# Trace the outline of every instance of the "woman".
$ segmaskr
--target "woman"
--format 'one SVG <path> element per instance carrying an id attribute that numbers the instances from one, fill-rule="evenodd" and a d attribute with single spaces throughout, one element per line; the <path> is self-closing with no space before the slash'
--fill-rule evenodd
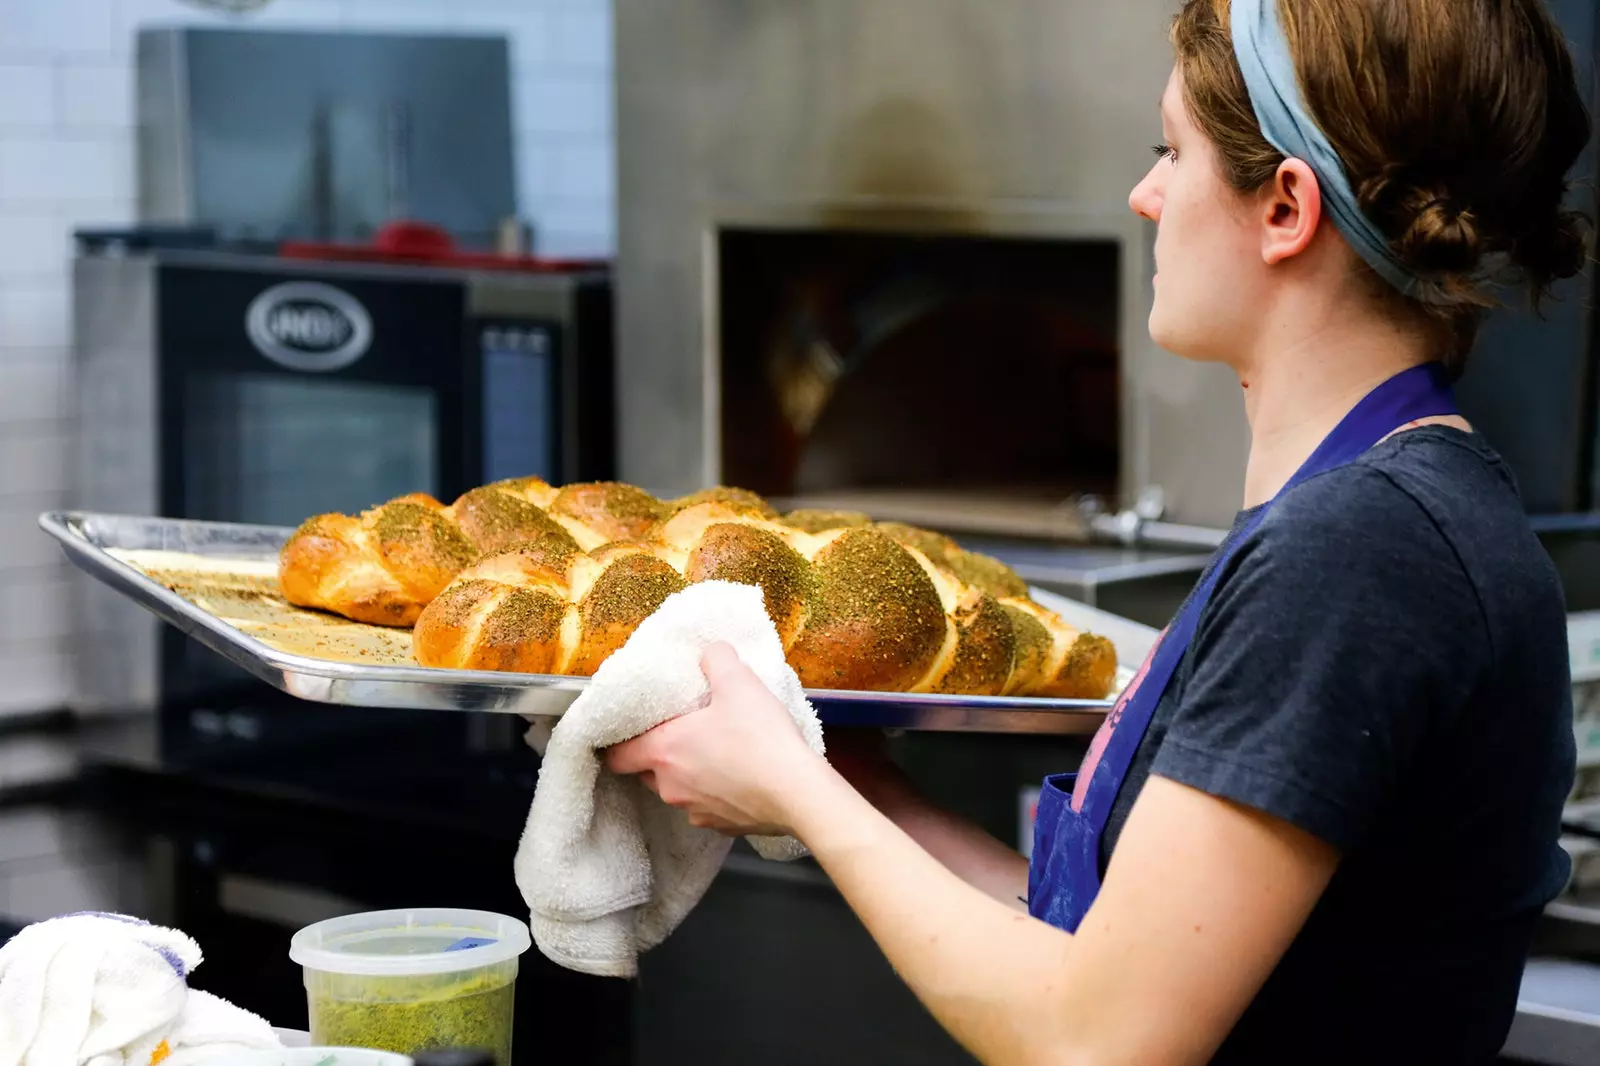
<path id="1" fill-rule="evenodd" d="M 1219 554 L 1092 746 L 1079 775 L 1047 781 L 1032 862 L 922 802 L 883 760 L 813 757 L 775 702 L 726 647 L 706 655 L 711 704 L 611 751 L 615 770 L 639 774 L 698 823 L 730 832 L 793 832 L 808 845 L 905 980 L 944 1026 L 981 1060 L 999 1063 L 1490 1062 L 1506 1036 L 1535 919 L 1569 873 L 1556 836 L 1574 760 L 1563 598 L 1503 464 L 1454 409 L 1449 383 L 1461 368 L 1496 270 L 1512 270 L 1538 294 L 1583 265 L 1579 220 L 1564 211 L 1565 176 L 1590 134 L 1568 52 L 1540 0 L 1233 0 L 1187 0 L 1173 26 L 1177 63 L 1160 106 L 1166 139 L 1130 206 L 1158 225 L 1152 337 L 1174 354 L 1226 364 L 1239 375 L 1252 434 L 1243 510 Z"/>

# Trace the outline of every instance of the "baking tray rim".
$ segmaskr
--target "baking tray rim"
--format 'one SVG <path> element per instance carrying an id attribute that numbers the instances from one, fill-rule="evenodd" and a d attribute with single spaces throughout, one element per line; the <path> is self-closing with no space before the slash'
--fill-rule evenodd
<path id="1" fill-rule="evenodd" d="M 574 699 L 587 687 L 587 677 L 344 663 L 282 651 L 226 623 L 107 551 L 118 546 L 91 541 L 86 527 L 97 524 L 138 523 L 177 531 L 187 527 L 219 532 L 234 530 L 265 541 L 287 539 L 291 528 L 61 509 L 42 512 L 38 525 L 58 541 L 73 564 L 226 658 L 291 695 L 318 702 L 349 705 L 354 701 L 340 698 L 340 683 L 362 686 L 362 705 L 541 714 L 560 710 L 482 707 L 482 700 L 535 692 Z M 882 692 L 808 688 L 804 692 L 813 703 L 867 709 L 878 706 L 914 711 L 1082 717 L 1097 724 L 1115 703 L 1113 699 L 1100 700 Z M 386 702 L 389 688 L 413 689 L 410 700 Z M 324 683 L 300 685 L 298 678 Z M 416 699 L 430 692 L 438 699 Z"/>

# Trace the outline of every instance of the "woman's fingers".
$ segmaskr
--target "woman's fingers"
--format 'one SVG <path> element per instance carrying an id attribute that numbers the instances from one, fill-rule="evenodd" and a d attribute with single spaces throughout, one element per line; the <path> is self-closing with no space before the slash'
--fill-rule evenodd
<path id="1" fill-rule="evenodd" d="M 664 802 L 685 811 L 695 824 L 729 834 L 748 833 L 750 825 L 782 825 L 782 803 L 772 795 L 773 782 L 786 776 L 785 767 L 794 767 L 796 750 L 809 755 L 796 724 L 760 678 L 727 643 L 715 643 L 703 650 L 700 666 L 713 698 L 703 707 L 662 724 L 605 751 L 605 766 L 618 775 L 635 775 Z"/>
<path id="2" fill-rule="evenodd" d="M 651 730 L 639 736 L 607 749 L 605 753 L 606 766 L 613 772 L 622 775 L 637 774 L 652 769 L 655 764 L 655 750 L 657 742 Z"/>
<path id="3" fill-rule="evenodd" d="M 687 819 L 693 827 L 712 830 L 726 836 L 741 836 L 748 835 L 749 830 L 717 816 L 699 812 L 690 812 Z"/>

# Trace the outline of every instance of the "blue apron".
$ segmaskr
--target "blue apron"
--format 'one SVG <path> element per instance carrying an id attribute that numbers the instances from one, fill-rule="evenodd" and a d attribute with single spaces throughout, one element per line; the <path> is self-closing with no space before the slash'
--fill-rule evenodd
<path id="1" fill-rule="evenodd" d="M 1104 723 L 1078 773 L 1046 777 L 1038 802 L 1027 900 L 1030 915 L 1074 933 L 1099 891 L 1100 839 L 1126 774 L 1162 697 L 1191 642 L 1200 617 L 1228 561 L 1283 493 L 1316 475 L 1347 464 L 1405 424 L 1424 418 L 1458 414 L 1445 371 L 1437 364 L 1426 364 L 1400 373 L 1370 392 L 1338 425 L 1276 496 L 1222 543 L 1202 579 Z M 1089 775 L 1078 809 L 1073 806 L 1073 793 L 1080 775 Z"/>

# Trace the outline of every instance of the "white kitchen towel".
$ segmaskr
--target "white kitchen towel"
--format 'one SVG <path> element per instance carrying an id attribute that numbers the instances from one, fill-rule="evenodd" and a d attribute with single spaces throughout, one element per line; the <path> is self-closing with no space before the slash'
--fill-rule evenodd
<path id="1" fill-rule="evenodd" d="M 783 651 L 777 631 L 766 612 L 760 587 L 708 580 L 670 596 L 596 672 L 581 695 L 550 728 L 536 720 L 527 739 L 544 754 L 538 782 L 515 863 L 516 881 L 531 911 L 530 930 L 544 955 L 567 968 L 593 975 L 627 977 L 636 974 L 638 955 L 662 942 L 699 902 L 721 867 L 732 841 L 715 831 L 691 826 L 685 814 L 667 805 L 634 778 L 615 775 L 603 765 L 604 750 L 707 703 L 710 693 L 700 666 L 704 650 L 716 642 L 727 642 L 789 711 L 810 747 L 823 752 L 822 727 Z M 792 838 L 749 838 L 762 857 L 785 862 L 806 855 L 805 848 Z"/>
<path id="2" fill-rule="evenodd" d="M 123 915 L 82 913 L 39 922 L 22 930 L 0 950 L 0 1066 L 151 1066 L 156 1061 L 178 1066 L 200 1061 L 200 1055 L 233 1049 L 282 1047 L 272 1029 L 259 1017 L 186 987 L 187 976 L 203 959 L 198 945 L 185 934 Z"/>
<path id="3" fill-rule="evenodd" d="M 225 1066 L 231 1055 L 259 1049 L 277 1050 L 284 1046 L 278 1032 L 263 1019 L 205 991 L 190 988 L 184 1008 L 166 1041 L 171 1054 L 159 1066 Z"/>

